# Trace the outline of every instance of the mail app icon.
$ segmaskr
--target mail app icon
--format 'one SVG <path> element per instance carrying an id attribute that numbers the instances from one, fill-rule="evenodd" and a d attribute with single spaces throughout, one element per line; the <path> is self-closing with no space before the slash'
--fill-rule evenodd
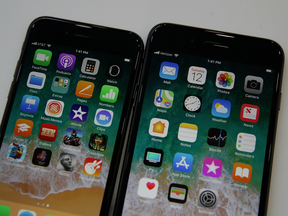
<path id="1" fill-rule="evenodd" d="M 160 69 L 159 76 L 164 79 L 174 80 L 176 79 L 178 75 L 179 65 L 177 63 L 167 62 L 162 62 Z"/>

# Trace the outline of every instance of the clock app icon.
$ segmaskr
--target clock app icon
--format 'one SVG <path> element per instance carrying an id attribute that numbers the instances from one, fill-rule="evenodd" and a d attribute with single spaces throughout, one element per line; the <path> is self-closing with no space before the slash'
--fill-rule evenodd
<path id="1" fill-rule="evenodd" d="M 184 99 L 183 105 L 183 109 L 186 111 L 193 112 L 200 112 L 202 104 L 202 98 L 199 96 L 187 94 Z"/>

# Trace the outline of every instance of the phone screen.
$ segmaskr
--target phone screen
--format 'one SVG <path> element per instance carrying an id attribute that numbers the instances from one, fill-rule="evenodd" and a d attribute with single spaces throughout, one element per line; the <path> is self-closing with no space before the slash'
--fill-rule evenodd
<path id="1" fill-rule="evenodd" d="M 10 207 L 13 215 L 23 210 L 40 215 L 99 215 L 110 169 L 114 153 L 115 145 L 120 145 L 119 138 L 119 131 L 123 123 L 124 106 L 129 98 L 128 90 L 130 86 L 135 65 L 136 57 L 126 56 L 100 51 L 94 48 L 81 47 L 81 43 L 66 45 L 40 39 L 36 42 L 28 40 L 21 69 L 15 89 L 14 100 L 7 123 L 0 154 L 0 195 L 1 205 Z"/>
<path id="2" fill-rule="evenodd" d="M 180 49 L 164 49 L 157 46 L 157 31 L 151 43 L 151 49 L 147 51 L 146 70 L 147 74 L 144 83 L 140 116 L 124 204 L 123 215 L 133 215 L 137 213 L 144 212 L 149 215 L 258 215 L 263 180 L 267 149 L 267 138 L 269 134 L 269 126 L 274 105 L 273 99 L 278 80 L 278 76 L 274 68 L 238 61 L 233 61 L 222 58 L 220 51 L 217 58 L 208 54 L 199 56 L 195 50 L 184 52 Z"/>

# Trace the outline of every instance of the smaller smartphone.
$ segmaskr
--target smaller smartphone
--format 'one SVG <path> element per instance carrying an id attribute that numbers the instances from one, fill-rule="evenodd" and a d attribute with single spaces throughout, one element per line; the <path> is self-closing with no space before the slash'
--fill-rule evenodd
<path id="1" fill-rule="evenodd" d="M 279 107 L 284 56 L 283 50 L 277 43 L 271 40 L 217 31 L 165 23 L 155 26 L 151 31 L 148 38 L 142 77 L 135 103 L 136 107 L 129 139 L 129 145 L 118 198 L 119 202 L 114 215 L 131 215 L 223 215 L 266 215 L 276 126 Z"/>
<path id="2" fill-rule="evenodd" d="M 143 44 L 141 38 L 133 32 L 77 22 L 47 17 L 40 17 L 32 22 L 28 29 L 18 64 L 14 76 L 0 131 L 0 209 L 1 215 L 61 215 L 65 216 L 88 215 L 108 215 L 125 134 L 128 119 L 132 105 L 131 95 L 135 85 L 143 49 Z"/>

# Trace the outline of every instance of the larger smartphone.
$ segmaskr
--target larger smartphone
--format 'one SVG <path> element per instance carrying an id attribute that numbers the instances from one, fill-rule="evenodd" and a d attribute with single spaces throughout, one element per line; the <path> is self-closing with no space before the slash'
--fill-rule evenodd
<path id="1" fill-rule="evenodd" d="M 143 49 L 142 40 L 133 32 L 53 18 L 42 17 L 33 21 L 29 27 L 20 58 L 14 76 L 8 101 L 1 125 L 0 138 L 1 147 L 0 158 L 0 215 L 35 215 L 39 216 L 50 215 L 66 216 L 79 215 L 107 215 L 110 208 L 110 203 L 113 192 L 124 137 L 132 103 L 131 98 Z"/>
<path id="2" fill-rule="evenodd" d="M 148 39 L 143 72 L 137 98 L 135 102 L 136 107 L 132 129 L 130 133 L 126 164 L 123 174 L 122 185 L 119 196 L 120 202 L 115 214 L 130 215 L 198 215 L 265 215 L 267 204 L 277 118 L 279 106 L 284 54 L 280 46 L 273 41 L 223 32 L 170 24 L 160 24 L 153 28 Z"/>

